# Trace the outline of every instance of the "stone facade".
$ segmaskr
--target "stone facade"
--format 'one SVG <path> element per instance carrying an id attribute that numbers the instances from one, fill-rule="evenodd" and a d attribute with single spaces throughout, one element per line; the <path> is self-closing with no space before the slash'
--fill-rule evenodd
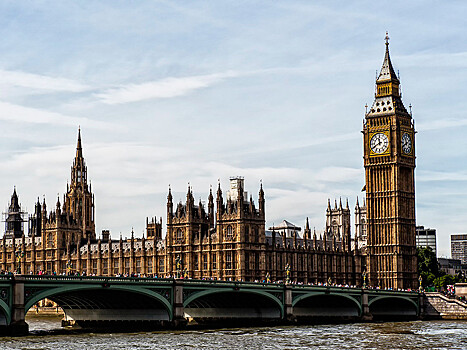
<path id="1" fill-rule="evenodd" d="M 94 197 L 87 178 L 87 170 L 82 151 L 81 136 L 79 131 L 76 155 L 71 170 L 71 182 L 64 197 L 62 206 L 58 198 L 54 211 L 47 212 L 46 202 L 37 201 L 34 214 L 29 217 L 29 231 L 27 235 L 22 231 L 22 217 L 18 216 L 20 209 L 18 197 L 15 190 L 11 200 L 8 227 L 15 227 L 14 234 L 5 234 L 0 243 L 0 268 L 4 271 L 31 273 L 43 272 L 49 274 L 80 273 L 111 276 L 115 275 L 138 274 L 149 276 L 181 276 L 200 279 L 205 278 L 251 281 L 268 279 L 273 280 L 286 280 L 286 264 L 290 266 L 290 279 L 299 282 L 361 284 L 361 255 L 351 247 L 350 228 L 350 211 L 347 204 L 345 208 L 340 205 L 326 211 L 327 223 L 325 232 L 317 238 L 316 232 L 311 232 L 307 218 L 303 233 L 296 227 L 296 234 L 290 234 L 286 229 L 265 233 L 265 195 L 261 184 L 257 204 L 244 190 L 244 179 L 239 177 L 231 178 L 226 200 L 219 182 L 215 200 L 211 189 L 208 196 L 207 207 L 201 202 L 195 203 L 191 186 L 187 191 L 185 203 L 174 204 L 170 188 L 167 200 L 167 236 L 162 235 L 162 218 L 146 220 L 146 235 L 142 238 L 134 238 L 133 231 L 130 239 L 111 240 L 110 231 L 104 230 L 100 238 L 96 238 L 94 219 Z"/>
<path id="2" fill-rule="evenodd" d="M 415 162 L 415 131 L 411 113 L 406 110 L 401 99 L 399 79 L 395 73 L 390 59 L 388 38 L 386 35 L 386 52 L 381 71 L 376 81 L 375 101 L 365 116 L 363 131 L 367 228 L 367 271 L 370 284 L 386 288 L 400 288 L 405 289 L 417 287 L 417 273 L 415 231 L 415 180 L 414 176 Z"/>

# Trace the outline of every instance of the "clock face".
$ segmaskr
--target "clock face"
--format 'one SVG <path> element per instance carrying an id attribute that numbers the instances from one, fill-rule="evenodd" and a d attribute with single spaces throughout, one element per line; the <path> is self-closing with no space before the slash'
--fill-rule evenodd
<path id="1" fill-rule="evenodd" d="M 406 154 L 410 154 L 412 150 L 412 143 L 410 135 L 408 133 L 404 133 L 402 136 L 401 142 L 402 144 L 402 151 Z"/>
<path id="2" fill-rule="evenodd" d="M 387 150 L 389 145 L 389 141 L 387 135 L 383 133 L 377 133 L 372 136 L 372 137 L 370 141 L 370 147 L 373 152 L 377 154 L 381 154 L 383 153 Z"/>

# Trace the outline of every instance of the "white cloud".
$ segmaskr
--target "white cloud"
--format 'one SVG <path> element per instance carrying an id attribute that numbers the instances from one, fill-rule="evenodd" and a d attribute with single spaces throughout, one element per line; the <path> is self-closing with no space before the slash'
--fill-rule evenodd
<path id="1" fill-rule="evenodd" d="M 225 79 L 237 76 L 234 72 L 185 77 L 169 77 L 161 80 L 139 84 L 131 84 L 124 86 L 109 89 L 94 95 L 106 104 L 117 104 L 140 101 L 150 99 L 161 99 L 182 96 L 196 90 L 208 87 L 220 82 Z"/>
<path id="2" fill-rule="evenodd" d="M 13 104 L 5 102 L 0 102 L 0 120 L 18 123 L 41 124 L 46 124 L 70 126 L 76 126 L 80 125 L 92 128 L 96 128 L 105 129 L 114 128 L 116 127 L 108 123 L 92 120 L 88 118 L 66 116 L 62 114 Z"/>
<path id="3" fill-rule="evenodd" d="M 35 90 L 41 90 L 57 92 L 61 91 L 74 92 L 82 92 L 90 89 L 90 87 L 82 83 L 69 79 L 57 77 L 52 77 L 19 71 L 0 70 L 0 84 L 4 86 L 14 86 L 28 88 L 28 91 Z"/>

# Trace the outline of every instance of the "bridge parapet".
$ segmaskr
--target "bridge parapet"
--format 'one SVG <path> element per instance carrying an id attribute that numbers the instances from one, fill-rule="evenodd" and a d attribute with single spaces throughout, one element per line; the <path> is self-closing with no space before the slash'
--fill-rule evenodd
<path id="1" fill-rule="evenodd" d="M 40 276 L 34 275 L 0 276 L 0 329 L 18 334 L 28 332 L 25 327 L 24 316 L 28 309 L 40 300 L 47 298 L 56 302 L 64 309 L 66 317 L 81 324 L 93 326 L 100 323 L 111 324 L 118 321 L 132 322 L 136 321 L 159 326 L 184 327 L 188 321 L 199 322 L 217 322 L 232 320 L 254 320 L 258 322 L 272 322 L 281 323 L 317 321 L 330 319 L 334 321 L 343 320 L 371 320 L 373 316 L 381 317 L 390 316 L 405 316 L 416 317 L 420 312 L 419 294 L 415 292 L 404 292 L 341 287 L 337 286 L 289 285 L 281 283 L 262 283 L 208 280 L 197 280 L 85 276 Z"/>

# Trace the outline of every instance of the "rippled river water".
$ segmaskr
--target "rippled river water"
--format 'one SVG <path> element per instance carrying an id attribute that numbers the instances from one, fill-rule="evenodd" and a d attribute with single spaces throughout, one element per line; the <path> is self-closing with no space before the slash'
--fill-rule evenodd
<path id="1" fill-rule="evenodd" d="M 0 339 L 0 349 L 86 349 L 90 350 L 107 349 L 244 349 L 252 350 L 257 349 L 467 349 L 467 321 L 427 321 L 379 323 L 363 323 L 338 325 L 288 326 L 192 331 L 170 331 L 104 334 L 92 333 L 61 333 L 58 318 L 37 317 L 28 319 L 32 335 L 25 337 L 13 338 L 5 337 Z"/>

